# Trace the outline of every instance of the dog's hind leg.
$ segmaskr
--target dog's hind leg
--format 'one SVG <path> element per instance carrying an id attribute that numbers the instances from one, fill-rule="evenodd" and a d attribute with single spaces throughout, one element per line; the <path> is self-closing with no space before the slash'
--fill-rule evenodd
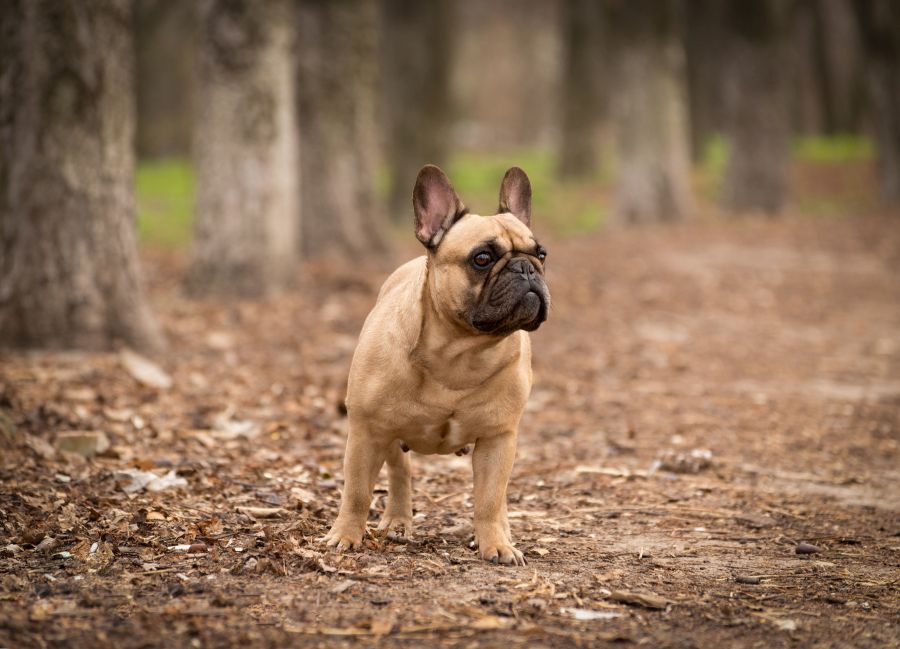
<path id="1" fill-rule="evenodd" d="M 388 530 L 407 537 L 412 535 L 411 465 L 409 453 L 403 451 L 401 440 L 395 440 L 389 447 L 386 459 L 388 468 L 389 484 L 387 502 L 384 514 L 378 526 L 378 530 Z"/>

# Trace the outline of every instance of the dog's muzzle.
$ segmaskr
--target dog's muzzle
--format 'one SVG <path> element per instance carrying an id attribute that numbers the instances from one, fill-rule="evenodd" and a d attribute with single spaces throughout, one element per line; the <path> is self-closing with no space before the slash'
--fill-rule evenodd
<path id="1" fill-rule="evenodd" d="M 504 267 L 492 288 L 487 300 L 472 315 L 471 324 L 482 332 L 500 335 L 505 335 L 519 329 L 534 331 L 547 319 L 550 302 L 549 291 L 542 276 L 528 257 L 518 257 L 513 259 Z"/>

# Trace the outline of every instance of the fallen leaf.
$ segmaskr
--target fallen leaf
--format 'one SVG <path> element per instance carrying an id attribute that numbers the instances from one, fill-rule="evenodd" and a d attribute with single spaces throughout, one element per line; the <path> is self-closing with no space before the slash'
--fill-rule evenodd
<path id="1" fill-rule="evenodd" d="M 170 376 L 160 367 L 155 363 L 131 350 L 126 348 L 121 351 L 119 357 L 123 368 L 136 380 L 143 385 L 160 389 L 168 389 L 172 386 L 173 382 Z"/>
<path id="2" fill-rule="evenodd" d="M 79 401 L 83 402 L 94 401 L 97 397 L 96 391 L 88 387 L 75 387 L 63 390 L 62 395 L 63 399 L 70 401 Z"/>
<path id="3" fill-rule="evenodd" d="M 795 553 L 799 555 L 817 553 L 821 551 L 819 547 L 805 542 L 800 542 L 795 549 Z"/>
<path id="4" fill-rule="evenodd" d="M 121 409 L 109 408 L 104 408 L 103 411 L 104 416 L 108 419 L 115 422 L 124 423 L 130 421 L 134 414 L 133 410 L 125 408 Z"/>
<path id="5" fill-rule="evenodd" d="M 56 456 L 56 450 L 52 445 L 42 438 L 29 434 L 25 434 L 25 442 L 28 447 L 42 458 L 45 460 L 53 460 Z"/>
<path id="6" fill-rule="evenodd" d="M 641 606 L 653 609 L 665 609 L 669 601 L 662 597 L 652 593 L 644 593 L 624 591 L 613 591 L 610 595 L 611 600 L 628 604 Z"/>
<path id="7" fill-rule="evenodd" d="M 389 634 L 396 623 L 396 613 L 393 611 L 387 611 L 384 616 L 372 619 L 370 625 L 370 630 L 374 636 L 379 637 Z"/>
<path id="8" fill-rule="evenodd" d="M 353 580 L 348 579 L 341 582 L 336 585 L 330 589 L 330 592 L 334 594 L 339 594 L 344 592 L 348 590 L 353 587 L 357 583 Z"/>
<path id="9" fill-rule="evenodd" d="M 257 507 L 244 506 L 236 508 L 238 512 L 245 514 L 254 518 L 277 518 L 287 513 L 285 509 L 280 507 Z"/>
<path id="10" fill-rule="evenodd" d="M 507 619 L 492 615 L 488 615 L 478 619 L 471 623 L 469 627 L 473 629 L 484 630 L 488 630 L 501 629 L 506 627 L 510 624 Z"/>
<path id="11" fill-rule="evenodd" d="M 568 613 L 577 620 L 582 621 L 605 620 L 618 618 L 622 616 L 622 612 L 612 611 L 600 611 L 588 609 L 563 607 L 559 610 L 563 613 Z"/>
<path id="12" fill-rule="evenodd" d="M 654 462 L 650 469 L 651 474 L 659 470 L 682 474 L 697 474 L 708 468 L 712 465 L 712 452 L 707 449 L 694 449 L 689 452 L 679 452 L 672 450 L 666 452 Z"/>
<path id="13" fill-rule="evenodd" d="M 58 433 L 56 441 L 56 448 L 61 452 L 75 453 L 84 457 L 92 457 L 102 453 L 109 449 L 110 445 L 109 439 L 103 432 L 95 431 L 70 431 Z"/>
<path id="14" fill-rule="evenodd" d="M 174 487 L 179 487 L 186 486 L 187 482 L 184 478 L 178 477 L 174 470 L 171 470 L 163 476 L 159 476 L 154 473 L 135 469 L 125 469 L 116 472 L 116 478 L 122 481 L 120 487 L 125 493 L 135 493 L 145 489 L 151 492 L 159 492 Z"/>

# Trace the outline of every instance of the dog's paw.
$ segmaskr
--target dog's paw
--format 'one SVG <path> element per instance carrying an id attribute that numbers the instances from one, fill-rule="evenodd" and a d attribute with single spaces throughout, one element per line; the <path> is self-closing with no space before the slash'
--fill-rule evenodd
<path id="1" fill-rule="evenodd" d="M 326 546 L 334 549 L 338 552 L 359 548 L 362 546 L 362 540 L 364 531 L 364 527 L 360 529 L 356 526 L 348 525 L 338 521 L 333 525 L 331 529 L 321 540 Z"/>
<path id="2" fill-rule="evenodd" d="M 394 532 L 397 536 L 401 536 L 407 538 L 412 538 L 413 527 L 411 514 L 393 514 L 386 511 L 383 516 L 377 527 L 377 531 L 382 532 Z"/>
<path id="3" fill-rule="evenodd" d="M 488 544 L 479 547 L 479 553 L 482 559 L 497 564 L 521 566 L 526 566 L 526 561 L 522 552 L 510 544 L 502 543 Z"/>

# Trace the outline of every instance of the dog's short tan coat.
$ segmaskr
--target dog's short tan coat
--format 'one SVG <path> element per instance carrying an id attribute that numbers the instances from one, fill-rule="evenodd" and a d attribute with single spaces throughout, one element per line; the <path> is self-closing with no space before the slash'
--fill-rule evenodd
<path id="1" fill-rule="evenodd" d="M 531 388 L 531 348 L 528 333 L 522 329 L 498 333 L 477 330 L 470 321 L 478 306 L 502 314 L 495 327 L 508 325 L 502 316 L 508 308 L 513 328 L 534 309 L 517 295 L 526 292 L 531 281 L 542 302 L 542 321 L 550 300 L 543 281 L 543 254 L 526 223 L 530 217 L 530 186 L 523 172 L 514 168 L 514 181 L 504 180 L 500 208 L 508 211 L 488 217 L 467 213 L 443 173 L 433 167 L 424 168 L 416 185 L 417 236 L 429 247 L 428 254 L 404 264 L 387 279 L 363 327 L 351 367 L 347 396 L 349 432 L 344 463 L 345 484 L 340 512 L 325 541 L 341 550 L 360 545 L 377 476 L 385 461 L 390 475 L 386 509 L 377 529 L 410 534 L 412 529 L 411 473 L 408 449 L 424 454 L 457 452 L 473 443 L 475 538 L 482 558 L 507 564 L 524 564 L 523 554 L 513 546 L 507 518 L 506 491 L 515 456 L 518 424 Z M 472 256 L 486 242 L 490 242 L 493 274 L 473 267 Z"/>

